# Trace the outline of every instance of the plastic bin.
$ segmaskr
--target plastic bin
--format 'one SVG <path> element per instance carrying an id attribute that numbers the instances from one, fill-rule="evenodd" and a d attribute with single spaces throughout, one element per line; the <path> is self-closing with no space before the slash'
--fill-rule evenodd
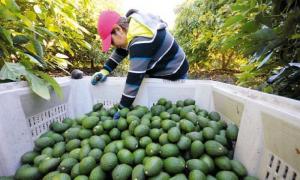
<path id="1" fill-rule="evenodd" d="M 240 129 L 236 146 L 234 158 L 240 160 L 246 167 L 250 175 L 257 175 L 261 179 L 277 179 L 300 180 L 300 102 L 295 100 L 290 99 L 235 86 L 213 81 L 199 80 L 182 80 L 174 82 L 160 79 L 145 79 L 136 99 L 135 104 L 150 106 L 161 97 L 165 97 L 173 102 L 180 99 L 193 98 L 200 107 L 210 111 L 214 110 L 220 112 L 224 120 L 236 123 Z M 67 77 L 57 79 L 63 89 L 64 95 L 64 99 L 59 99 L 56 95 L 52 93 L 52 98 L 48 101 L 41 99 L 32 93 L 25 82 L 0 84 L 0 175 L 12 175 L 20 164 L 19 160 L 22 154 L 32 149 L 34 140 L 41 134 L 47 130 L 51 122 L 56 121 L 61 121 L 66 117 L 78 117 L 88 112 L 92 109 L 92 105 L 98 102 L 102 102 L 107 107 L 119 102 L 125 82 L 125 78 L 110 78 L 104 83 L 94 86 L 90 86 L 90 76 L 80 80 L 73 80 Z"/>

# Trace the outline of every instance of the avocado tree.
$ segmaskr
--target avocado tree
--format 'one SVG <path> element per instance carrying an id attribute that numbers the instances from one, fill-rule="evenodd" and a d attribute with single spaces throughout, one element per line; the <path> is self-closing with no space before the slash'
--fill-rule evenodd
<path id="1" fill-rule="evenodd" d="M 192 63 L 200 64 L 202 68 L 210 69 L 217 65 L 222 68 L 226 68 L 226 64 L 228 69 L 238 69 L 242 72 L 237 75 L 238 81 L 238 85 L 254 88 L 273 93 L 298 99 L 300 98 L 300 51 L 299 47 L 300 21 L 300 5 L 299 1 L 295 0 L 288 1 L 284 0 L 238 0 L 234 1 L 216 0 L 187 0 L 178 9 L 176 23 L 175 34 L 180 43 L 186 51 L 188 57 Z M 228 58 L 230 60 L 224 60 L 223 56 Z"/>
<path id="2" fill-rule="evenodd" d="M 48 88 L 48 84 L 53 88 L 59 96 L 63 96 L 61 90 L 55 80 L 43 71 L 54 69 L 59 69 L 67 73 L 66 69 L 76 58 L 84 62 L 91 57 L 86 54 L 94 55 L 98 57 L 101 55 L 93 45 L 100 44 L 96 35 L 96 16 L 102 8 L 113 8 L 113 2 L 109 3 L 105 1 L 84 0 L 74 1 L 56 0 L 34 1 L 21 0 L 17 1 L 11 0 L 2 0 L 0 4 L 0 81 L 9 81 L 27 80 L 33 91 L 44 99 L 50 99 L 50 94 Z M 92 51 L 97 53 L 89 53 Z"/>
<path id="3" fill-rule="evenodd" d="M 230 5 L 231 11 L 231 17 L 226 20 L 220 31 L 225 32 L 231 31 L 236 33 L 229 36 L 223 36 L 222 41 L 222 45 L 224 49 L 233 48 L 238 50 L 250 59 L 243 73 L 239 75 L 239 83 L 243 85 L 248 85 L 261 77 L 258 83 L 260 89 L 273 93 L 293 98 L 300 99 L 300 17 L 300 3 L 296 0 L 287 1 L 283 0 L 267 0 L 263 1 L 253 0 L 240 0 Z"/>
<path id="4" fill-rule="evenodd" d="M 241 63 L 246 62 L 242 55 L 233 49 L 230 49 L 225 51 L 220 47 L 222 43 L 218 43 L 221 39 L 219 32 L 220 27 L 222 26 L 227 17 L 229 17 L 231 10 L 229 6 L 233 1 L 204 0 L 203 0 L 188 0 L 177 9 L 177 15 L 174 34 L 184 49 L 191 64 L 192 65 L 191 72 L 202 69 L 211 70 L 217 69 L 226 70 L 238 70 Z M 195 69 L 194 67 L 199 67 Z"/>

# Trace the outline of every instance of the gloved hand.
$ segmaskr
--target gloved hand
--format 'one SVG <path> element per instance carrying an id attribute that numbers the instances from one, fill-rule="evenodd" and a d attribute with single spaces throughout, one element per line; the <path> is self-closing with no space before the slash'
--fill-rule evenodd
<path id="1" fill-rule="evenodd" d="M 107 70 L 103 69 L 99 72 L 94 73 L 91 79 L 91 84 L 94 85 L 95 85 L 99 82 L 104 82 L 106 80 L 107 76 L 109 73 Z"/>
<path id="2" fill-rule="evenodd" d="M 118 120 L 120 117 L 120 112 L 118 110 L 113 116 L 114 121 L 115 120 Z"/>
<path id="3" fill-rule="evenodd" d="M 113 115 L 113 119 L 116 120 L 118 120 L 120 117 L 120 110 L 125 107 L 119 104 L 115 104 L 114 106 L 117 110 L 117 112 Z"/>

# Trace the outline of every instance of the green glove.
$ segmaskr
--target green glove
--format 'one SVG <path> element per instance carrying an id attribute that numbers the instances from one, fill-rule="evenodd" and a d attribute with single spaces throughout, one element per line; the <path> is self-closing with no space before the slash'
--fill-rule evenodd
<path id="1" fill-rule="evenodd" d="M 91 79 L 91 84 L 94 85 L 95 85 L 99 82 L 104 82 L 109 74 L 109 71 L 105 70 L 107 69 L 103 69 L 99 72 L 94 73 Z"/>

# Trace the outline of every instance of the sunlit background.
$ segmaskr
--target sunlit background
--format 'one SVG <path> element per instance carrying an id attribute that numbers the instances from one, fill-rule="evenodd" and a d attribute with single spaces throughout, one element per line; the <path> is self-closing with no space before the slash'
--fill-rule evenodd
<path id="1" fill-rule="evenodd" d="M 157 15 L 161 17 L 164 21 L 168 23 L 169 28 L 173 28 L 174 27 L 175 15 L 175 11 L 177 6 L 184 2 L 184 0 L 152 0 L 148 1 L 144 0 L 119 0 L 121 1 L 120 6 L 120 8 L 122 12 L 126 12 L 130 9 L 137 9 L 146 12 L 152 13 Z"/>

